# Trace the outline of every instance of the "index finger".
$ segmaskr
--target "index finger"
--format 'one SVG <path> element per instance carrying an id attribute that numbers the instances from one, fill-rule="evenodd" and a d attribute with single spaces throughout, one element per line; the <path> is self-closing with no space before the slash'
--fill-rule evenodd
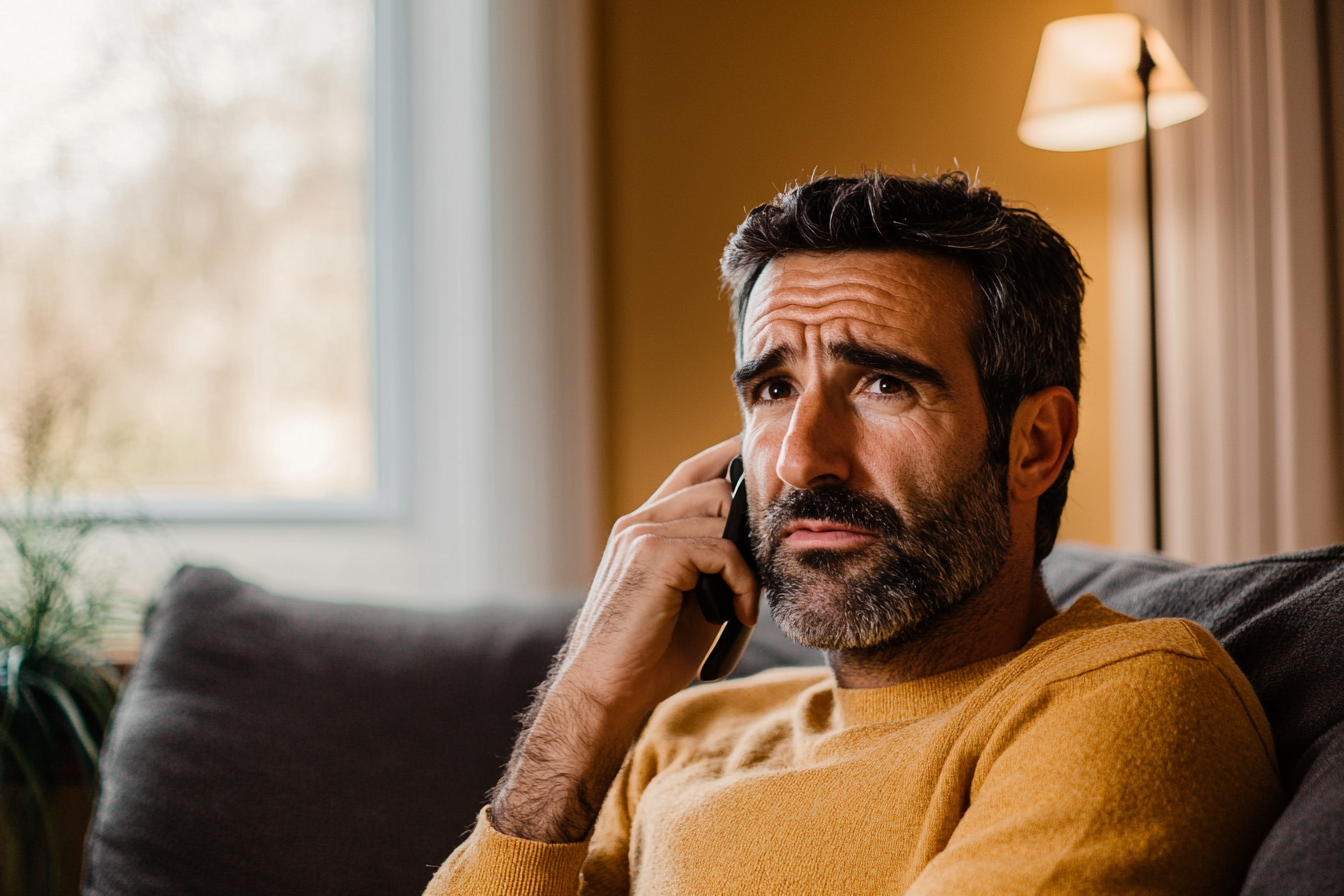
<path id="1" fill-rule="evenodd" d="M 687 487 L 725 476 L 729 465 L 733 458 L 741 453 L 742 436 L 736 435 L 705 450 L 682 462 L 645 503 L 651 504 Z"/>

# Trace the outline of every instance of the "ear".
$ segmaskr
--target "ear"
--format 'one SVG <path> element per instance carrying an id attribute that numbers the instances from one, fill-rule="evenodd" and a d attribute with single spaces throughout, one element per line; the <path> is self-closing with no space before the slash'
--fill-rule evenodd
<path id="1" fill-rule="evenodd" d="M 1066 387 L 1054 386 L 1029 396 L 1020 403 L 1014 418 L 1010 439 L 1009 454 L 1008 489 L 1010 500 L 1026 502 L 1039 498 L 1055 481 L 1062 470 L 1076 437 L 1078 425 L 1078 404 Z"/>

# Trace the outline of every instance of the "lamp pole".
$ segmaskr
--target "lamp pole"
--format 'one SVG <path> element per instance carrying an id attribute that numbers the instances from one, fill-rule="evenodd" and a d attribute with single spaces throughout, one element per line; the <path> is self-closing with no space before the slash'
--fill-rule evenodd
<path id="1" fill-rule="evenodd" d="M 1154 546 L 1157 551 L 1163 550 L 1161 448 L 1159 402 L 1157 319 L 1157 281 L 1155 265 L 1155 243 L 1153 169 L 1150 120 L 1149 116 L 1150 78 L 1155 64 L 1140 30 L 1140 57 L 1137 72 L 1142 84 L 1144 125 L 1143 136 L 1148 272 L 1151 433 L 1153 504 Z"/>

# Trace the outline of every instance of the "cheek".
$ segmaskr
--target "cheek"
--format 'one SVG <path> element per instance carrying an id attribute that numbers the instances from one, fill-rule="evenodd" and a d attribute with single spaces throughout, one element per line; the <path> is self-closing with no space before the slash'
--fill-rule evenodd
<path id="1" fill-rule="evenodd" d="M 899 420 L 887 420 L 878 425 L 862 426 L 855 447 L 855 460 L 872 487 L 898 507 L 932 493 L 938 492 L 942 483 L 957 477 L 963 464 L 961 458 L 962 448 L 948 442 L 948 433 L 922 419 L 912 417 Z"/>
<path id="2" fill-rule="evenodd" d="M 775 473 L 780 451 L 782 439 L 773 433 L 774 427 L 753 426 L 749 423 L 743 430 L 743 454 L 745 466 L 746 483 L 753 505 L 763 506 L 776 498 L 783 485 Z"/>

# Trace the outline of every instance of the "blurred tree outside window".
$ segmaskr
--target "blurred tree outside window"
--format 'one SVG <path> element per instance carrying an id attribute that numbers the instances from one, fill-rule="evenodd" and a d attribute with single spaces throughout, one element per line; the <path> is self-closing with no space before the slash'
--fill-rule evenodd
<path id="1" fill-rule="evenodd" d="M 369 157 L 371 140 L 373 14 L 370 0 L 66 0 L 48 3 L 0 0 L 0 493 L 57 487 L 69 495 L 218 500 L 339 500 L 367 498 L 376 488 L 371 336 Z"/>

